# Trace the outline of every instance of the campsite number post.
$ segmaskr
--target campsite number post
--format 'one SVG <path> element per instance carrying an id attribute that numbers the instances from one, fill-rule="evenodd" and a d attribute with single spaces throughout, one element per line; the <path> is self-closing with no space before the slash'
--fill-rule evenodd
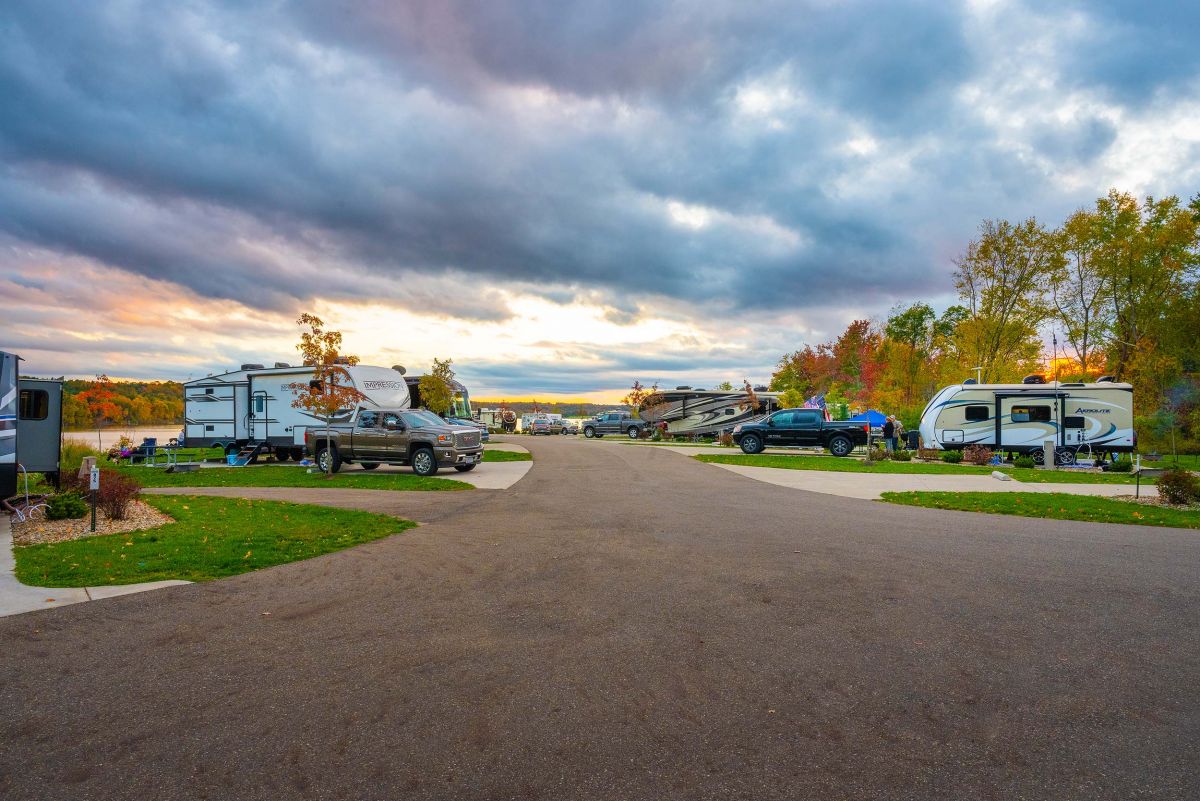
<path id="1" fill-rule="evenodd" d="M 96 499 L 100 481 L 100 469 L 96 466 L 92 466 L 90 473 L 90 479 L 89 484 L 91 499 L 91 531 L 95 533 L 96 527 Z"/>

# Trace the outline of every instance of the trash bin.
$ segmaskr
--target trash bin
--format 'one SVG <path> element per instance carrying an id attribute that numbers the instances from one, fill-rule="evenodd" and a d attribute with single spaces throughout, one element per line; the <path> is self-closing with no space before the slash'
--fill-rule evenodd
<path id="1" fill-rule="evenodd" d="M 915 450 L 919 448 L 920 444 L 920 435 L 919 431 L 913 430 L 905 432 L 905 448 L 911 450 Z"/>

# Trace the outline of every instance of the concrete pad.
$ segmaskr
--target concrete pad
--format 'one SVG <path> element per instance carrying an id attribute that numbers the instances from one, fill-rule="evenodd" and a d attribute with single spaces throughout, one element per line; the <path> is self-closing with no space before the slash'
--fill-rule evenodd
<path id="1" fill-rule="evenodd" d="M 752 479 L 775 485 L 832 495 L 872 500 L 879 499 L 884 492 L 933 491 L 972 492 L 1017 492 L 1062 493 L 1097 496 L 1133 495 L 1134 486 L 1122 484 L 1085 484 L 1023 483 L 1017 480 L 1001 481 L 987 475 L 908 474 L 860 473 L 756 467 L 713 463 L 712 465 Z M 1142 486 L 1141 493 L 1147 495 L 1158 495 L 1154 487 Z"/>
<path id="2" fill-rule="evenodd" d="M 92 588 L 49 588 L 29 586 L 18 581 L 14 574 L 15 566 L 11 522 L 7 515 L 0 515 L 0 616 L 7 616 L 104 598 L 190 583 L 186 581 L 165 581 Z"/>
<path id="3" fill-rule="evenodd" d="M 480 489 L 508 489 L 525 476 L 533 465 L 533 460 L 514 462 L 482 462 L 474 470 L 467 472 L 459 472 L 451 468 L 441 468 L 435 477 L 463 482 Z M 375 475 L 390 473 L 411 473 L 411 468 L 391 465 L 382 465 L 373 471 Z M 357 464 L 342 468 L 342 474 L 362 469 Z M 173 488 L 186 493 L 187 487 Z"/>

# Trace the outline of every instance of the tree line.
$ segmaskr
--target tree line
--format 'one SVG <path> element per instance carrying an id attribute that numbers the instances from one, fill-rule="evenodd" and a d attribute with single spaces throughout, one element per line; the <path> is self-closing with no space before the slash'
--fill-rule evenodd
<path id="1" fill-rule="evenodd" d="M 833 409 L 874 408 L 898 414 L 909 428 L 915 425 L 927 400 L 937 388 L 973 377 L 985 382 L 1013 382 L 1036 372 L 1063 381 L 1093 380 L 1103 374 L 1133 384 L 1138 431 L 1144 446 L 1164 447 L 1172 433 L 1184 449 L 1200 450 L 1200 288 L 1196 277 L 1200 259 L 1200 194 L 1184 205 L 1177 196 L 1139 199 L 1114 189 L 1089 208 L 1079 209 L 1055 228 L 1031 218 L 1021 221 L 985 220 L 956 261 L 953 278 L 959 301 L 940 314 L 922 301 L 894 307 L 885 321 L 856 320 L 836 339 L 784 355 L 772 376 L 771 389 L 784 393 L 783 402 L 794 406 L 819 393 Z"/>
<path id="2" fill-rule="evenodd" d="M 184 416 L 183 385 L 172 381 L 113 381 L 103 374 L 91 381 L 72 379 L 63 382 L 63 425 L 66 430 L 82 430 L 112 425 L 135 426 L 181 424 Z"/>

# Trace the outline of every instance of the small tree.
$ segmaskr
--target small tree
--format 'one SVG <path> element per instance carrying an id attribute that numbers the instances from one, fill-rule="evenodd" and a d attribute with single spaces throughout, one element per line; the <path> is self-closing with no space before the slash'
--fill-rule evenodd
<path id="1" fill-rule="evenodd" d="M 418 385 L 421 401 L 425 408 L 434 413 L 444 417 L 453 407 L 453 394 L 452 383 L 455 375 L 451 368 L 452 359 L 440 360 L 435 357 L 431 374 L 420 376 Z"/>
<path id="2" fill-rule="evenodd" d="M 745 397 L 739 402 L 739 407 L 745 410 L 756 412 L 762 408 L 762 404 L 748 380 L 744 380 L 744 389 Z"/>
<path id="3" fill-rule="evenodd" d="M 322 319 L 304 312 L 296 322 L 302 329 L 300 342 L 296 347 L 303 357 L 304 365 L 314 367 L 313 379 L 306 383 L 293 383 L 288 386 L 296 396 L 291 406 L 304 409 L 325 422 L 326 451 L 330 453 L 331 443 L 330 423 L 344 410 L 351 408 L 366 398 L 354 387 L 346 367 L 358 364 L 358 357 L 341 355 L 342 335 L 340 331 L 326 331 Z M 332 477 L 333 458 L 326 457 L 326 477 Z"/>

